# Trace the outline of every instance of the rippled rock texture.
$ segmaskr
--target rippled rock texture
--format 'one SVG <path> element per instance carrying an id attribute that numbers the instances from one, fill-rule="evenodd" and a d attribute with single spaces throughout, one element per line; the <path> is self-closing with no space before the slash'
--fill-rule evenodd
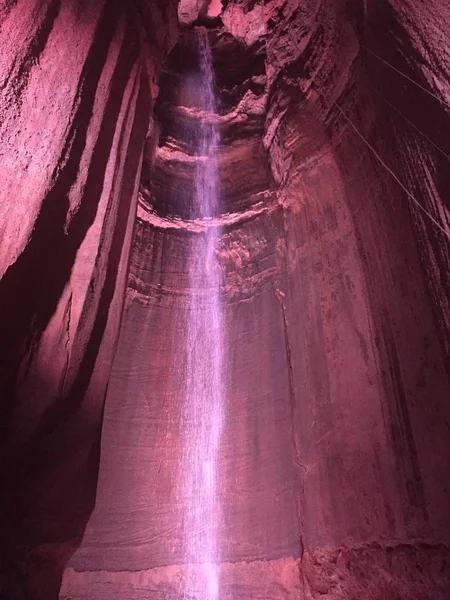
<path id="1" fill-rule="evenodd" d="M 190 255 L 201 250 L 204 227 L 221 225 L 223 233 L 217 255 L 222 269 L 226 354 L 226 421 L 221 454 L 221 502 L 226 508 L 219 530 L 223 566 L 221 599 L 448 600 L 450 585 L 449 439 L 450 421 L 450 232 L 449 209 L 450 104 L 449 8 L 443 0 L 360 0 L 296 0 L 179 2 L 179 40 L 164 66 L 154 113 L 155 83 L 173 32 L 168 2 L 135 3 L 125 10 L 117 3 L 84 3 L 73 10 L 52 2 L 36 5 L 24 0 L 1 7 L 6 51 L 0 67 L 7 73 L 2 146 L 5 150 L 0 255 L 6 273 L 0 283 L 2 318 L 2 378 L 5 442 L 3 518 L 8 519 L 6 550 L 17 537 L 18 555 L 8 563 L 25 565 L 18 577 L 27 587 L 47 560 L 64 564 L 81 534 L 93 502 L 98 466 L 99 429 L 104 427 L 96 506 L 81 544 L 65 572 L 61 599 L 178 599 L 182 577 L 180 508 L 171 493 L 178 466 L 181 381 L 179 360 L 187 315 Z M 208 26 L 216 72 L 222 145 L 219 152 L 222 210 L 210 222 L 186 218 L 196 154 L 191 141 L 196 128 L 195 89 L 188 80 L 195 61 L 192 26 Z M 49 598 L 54 591 L 27 590 L 26 598 Z M 109 371 L 121 317 L 121 329 L 111 375 Z M 138 184 L 139 196 L 133 242 L 131 235 Z"/>
<path id="2" fill-rule="evenodd" d="M 0 338 L 1 350 L 0 373 L 0 480 L 0 589 L 8 599 L 57 598 L 63 565 L 79 542 L 95 500 L 103 405 L 121 318 L 144 143 L 156 90 L 155 80 L 176 33 L 176 2 L 124 3 L 114 0 L 87 1 L 17 0 L 0 3 L 1 45 L 0 73 L 2 82 L 0 138 L 1 147 L 0 224 Z"/>

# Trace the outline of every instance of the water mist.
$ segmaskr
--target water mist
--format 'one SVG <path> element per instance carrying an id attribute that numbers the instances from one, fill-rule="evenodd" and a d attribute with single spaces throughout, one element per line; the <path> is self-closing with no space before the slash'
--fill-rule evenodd
<path id="1" fill-rule="evenodd" d="M 192 253 L 190 269 L 190 285 L 191 293 L 188 314 L 186 346 L 187 358 L 185 389 L 183 401 L 182 436 L 184 445 L 180 476 L 184 513 L 184 561 L 188 565 L 184 592 L 187 599 L 193 597 L 199 600 L 217 600 L 219 587 L 217 526 L 220 519 L 217 465 L 223 417 L 222 330 L 222 315 L 220 293 L 221 278 L 216 256 L 220 230 L 213 220 L 219 209 L 219 193 L 217 155 L 219 136 L 215 115 L 214 81 L 211 52 L 206 29 L 199 28 L 197 33 L 199 60 L 198 96 L 202 105 L 198 108 L 199 124 L 195 139 L 198 155 L 191 216 L 203 221 L 206 230 L 199 234 Z"/>

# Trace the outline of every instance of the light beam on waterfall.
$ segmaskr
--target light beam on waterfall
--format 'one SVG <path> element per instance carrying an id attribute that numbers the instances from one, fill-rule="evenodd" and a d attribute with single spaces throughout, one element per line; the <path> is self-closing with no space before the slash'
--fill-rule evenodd
<path id="1" fill-rule="evenodd" d="M 222 346 L 222 317 L 220 295 L 221 278 L 216 253 L 220 230 L 210 219 L 218 213 L 219 197 L 217 154 L 219 138 L 215 117 L 216 112 L 212 60 L 207 31 L 199 27 L 198 32 L 200 106 L 198 110 L 199 126 L 196 135 L 196 144 L 198 155 L 192 206 L 192 217 L 203 219 L 206 225 L 205 232 L 199 235 L 193 246 L 190 269 L 190 297 L 186 341 L 187 361 L 185 391 L 183 406 L 182 434 L 184 441 L 181 478 L 184 510 L 184 559 L 187 566 L 185 597 L 200 600 L 218 600 L 219 588 L 217 527 L 220 517 L 217 467 L 223 415 Z"/>

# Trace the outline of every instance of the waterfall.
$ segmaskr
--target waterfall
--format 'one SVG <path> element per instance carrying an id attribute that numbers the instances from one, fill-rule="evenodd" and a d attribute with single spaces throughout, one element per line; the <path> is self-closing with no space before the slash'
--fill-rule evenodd
<path id="1" fill-rule="evenodd" d="M 217 525 L 220 518 L 220 507 L 218 497 L 217 465 L 223 417 L 222 332 L 222 317 L 220 293 L 221 276 L 216 254 L 220 233 L 219 227 L 210 220 L 218 213 L 219 197 L 217 153 L 219 134 L 215 118 L 214 81 L 211 52 L 206 29 L 199 28 L 197 38 L 198 42 L 200 74 L 198 86 L 202 105 L 199 110 L 199 126 L 195 136 L 198 159 L 195 177 L 192 207 L 192 217 L 201 218 L 206 225 L 204 233 L 197 234 L 197 239 L 193 246 L 190 269 L 190 297 L 186 340 L 187 362 L 183 403 L 182 435 L 184 447 L 182 462 L 181 483 L 184 518 L 184 559 L 187 566 L 185 597 L 201 600 L 217 600 L 219 581 L 218 567 L 219 555 L 217 535 Z"/>

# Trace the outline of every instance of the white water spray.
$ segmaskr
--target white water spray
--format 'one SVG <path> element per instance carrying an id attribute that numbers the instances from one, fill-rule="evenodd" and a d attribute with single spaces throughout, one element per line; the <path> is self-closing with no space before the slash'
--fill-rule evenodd
<path id="1" fill-rule="evenodd" d="M 203 218 L 208 225 L 204 233 L 199 234 L 192 251 L 190 271 L 190 299 L 187 329 L 187 361 L 182 430 L 184 449 L 182 461 L 181 483 L 184 508 L 184 558 L 187 568 L 184 590 L 185 598 L 200 600 L 217 600 L 219 592 L 219 555 L 217 528 L 220 517 L 218 494 L 217 466 L 223 417 L 222 330 L 222 316 L 220 296 L 221 276 L 216 254 L 220 230 L 208 220 L 218 214 L 219 196 L 217 154 L 219 135 L 214 119 L 216 110 L 211 52 L 206 30 L 200 29 L 198 35 L 200 67 L 201 116 L 197 136 L 199 158 L 195 179 L 192 217 Z"/>

